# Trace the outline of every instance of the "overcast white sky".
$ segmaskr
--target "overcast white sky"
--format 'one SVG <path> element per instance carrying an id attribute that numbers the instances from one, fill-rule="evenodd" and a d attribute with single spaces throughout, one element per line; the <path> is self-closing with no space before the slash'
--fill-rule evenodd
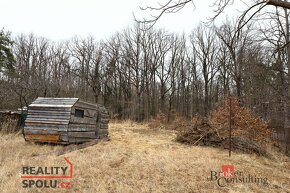
<path id="1" fill-rule="evenodd" d="M 76 35 L 83 37 L 90 35 L 98 39 L 104 39 L 109 37 L 116 32 L 133 25 L 133 13 L 140 18 L 151 16 L 149 12 L 141 12 L 138 6 L 153 5 L 163 0 L 0 0 L 1 9 L 0 14 L 0 28 L 11 31 L 13 36 L 22 33 L 26 34 L 33 33 L 37 36 L 42 36 L 55 41 L 66 40 Z M 190 5 L 177 14 L 172 14 L 166 15 L 157 23 L 157 27 L 162 27 L 174 32 L 181 33 L 185 32 L 187 34 L 201 21 L 205 21 L 206 18 L 213 15 L 211 5 L 214 0 L 193 0 L 196 5 L 196 10 Z M 238 15 L 237 9 L 243 10 L 241 1 L 236 1 L 235 5 L 228 8 L 225 13 L 231 18 Z M 224 14 L 220 19 L 225 18 Z"/>

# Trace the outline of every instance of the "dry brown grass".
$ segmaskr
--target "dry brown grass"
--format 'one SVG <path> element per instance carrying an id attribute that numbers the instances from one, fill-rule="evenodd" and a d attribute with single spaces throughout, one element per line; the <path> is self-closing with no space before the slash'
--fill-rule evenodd
<path id="1" fill-rule="evenodd" d="M 55 166 L 64 165 L 63 155 L 58 157 L 53 155 L 45 157 L 34 156 L 32 155 L 42 154 L 61 149 L 62 146 L 39 145 L 26 142 L 23 140 L 22 135 L 0 135 L 0 192 L 62 192 L 85 192 L 92 193 L 99 192 L 103 193 L 108 192 L 182 192 L 290 192 L 290 166 L 285 157 L 277 155 L 278 163 L 255 155 L 235 154 L 229 159 L 227 151 L 206 147 L 187 146 L 175 142 L 175 132 L 162 129 L 150 130 L 146 124 L 142 125 L 127 121 L 127 122 L 110 124 L 109 128 L 111 141 L 105 142 L 77 151 L 69 153 L 65 155 L 74 164 L 74 176 L 72 180 L 72 190 L 54 189 L 23 189 L 20 179 L 22 166 Z M 211 170 L 219 170 L 222 164 L 234 164 L 236 169 L 250 174 L 269 178 L 270 185 L 265 187 L 254 184 L 242 184 L 234 185 L 224 188 L 218 187 L 216 183 L 207 179 Z"/>
<path id="2" fill-rule="evenodd" d="M 18 122 L 18 121 L 14 119 L 8 119 L 10 118 L 6 119 L 4 122 L 0 122 L 0 134 L 3 135 L 11 133 L 14 133 L 19 131 Z"/>

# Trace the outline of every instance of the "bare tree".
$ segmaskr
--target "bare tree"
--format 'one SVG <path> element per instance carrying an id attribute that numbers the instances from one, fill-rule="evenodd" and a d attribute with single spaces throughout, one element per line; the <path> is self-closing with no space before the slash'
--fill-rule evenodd
<path id="1" fill-rule="evenodd" d="M 216 62 L 217 52 L 218 49 L 216 45 L 216 40 L 214 34 L 214 32 L 212 28 L 207 29 L 201 26 L 199 26 L 195 32 L 191 35 L 191 42 L 197 56 L 198 60 L 200 63 L 202 73 L 204 81 L 204 111 L 205 115 L 207 115 L 210 108 L 210 99 L 209 94 L 212 81 L 214 79 L 219 67 Z"/>
<path id="2" fill-rule="evenodd" d="M 238 97 L 241 101 L 242 97 L 243 87 L 243 75 L 244 69 L 243 71 L 244 66 L 243 62 L 245 57 L 244 55 L 247 48 L 251 43 L 250 36 L 251 29 L 251 25 L 248 25 L 246 30 L 245 28 L 239 32 L 239 36 L 237 36 L 235 27 L 229 23 L 228 23 L 221 26 L 220 29 L 216 30 L 217 35 L 227 48 L 230 54 L 231 58 L 230 62 L 228 67 L 232 77 L 234 79 L 236 87 L 236 93 Z"/>
<path id="3" fill-rule="evenodd" d="M 148 24 L 147 28 L 152 28 L 156 23 L 164 14 L 171 13 L 175 13 L 179 11 L 185 7 L 186 5 L 191 4 L 195 7 L 194 0 L 180 0 L 176 1 L 170 0 L 166 0 L 165 2 L 157 4 L 159 5 L 157 6 L 153 6 L 141 7 L 141 10 L 151 12 L 151 18 L 147 19 L 140 20 L 135 17 L 135 21 L 140 22 L 138 23 Z M 243 13 L 240 17 L 240 25 L 239 29 L 240 29 L 248 23 L 253 17 L 255 15 L 267 5 L 271 5 L 281 7 L 288 9 L 290 9 L 290 3 L 286 1 L 278 0 L 263 0 L 259 1 L 255 1 L 251 2 L 252 4 Z M 214 21 L 217 17 L 223 13 L 226 7 L 234 3 L 236 1 L 232 0 L 215 0 L 215 1 L 212 6 L 213 7 L 213 15 L 214 16 L 210 17 L 210 21 Z M 245 19 L 247 13 L 256 8 L 256 7 L 260 7 L 247 19 Z"/>
<path id="4" fill-rule="evenodd" d="M 87 39 L 79 39 L 77 38 L 73 39 L 73 43 L 69 45 L 70 52 L 73 58 L 73 63 L 74 65 L 72 69 L 77 77 L 79 77 L 80 83 L 82 88 L 81 92 L 85 95 L 82 97 L 87 98 L 86 93 L 91 90 L 93 92 L 94 102 L 98 103 L 101 93 L 101 68 L 103 57 L 103 47 L 102 43 L 96 43 L 92 37 L 88 37 Z"/>

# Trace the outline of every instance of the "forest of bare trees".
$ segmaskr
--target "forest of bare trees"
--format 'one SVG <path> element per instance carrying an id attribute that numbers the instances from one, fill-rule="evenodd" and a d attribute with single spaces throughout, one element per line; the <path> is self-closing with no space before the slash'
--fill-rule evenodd
<path id="1" fill-rule="evenodd" d="M 288 11 L 277 8 L 275 12 L 267 13 L 268 17 L 261 21 L 253 20 L 237 32 L 238 22 L 227 20 L 221 25 L 208 27 L 201 24 L 193 30 L 189 36 L 171 33 L 163 29 L 156 29 L 142 30 L 142 24 L 138 24 L 117 33 L 107 40 L 99 41 L 90 36 L 86 38 L 76 37 L 67 41 L 59 42 L 53 42 L 42 37 L 37 37 L 32 34 L 13 36 L 13 51 L 15 63 L 13 72 L 1 72 L 0 89 L 0 105 L 1 109 L 14 109 L 29 105 L 37 96 L 56 97 L 78 97 L 84 100 L 104 104 L 109 110 L 112 117 L 140 121 L 147 120 L 155 116 L 159 113 L 164 113 L 169 118 L 175 114 L 189 118 L 196 115 L 207 115 L 211 109 L 222 103 L 223 99 L 229 95 L 237 96 L 241 104 L 249 107 L 265 119 L 270 118 L 275 125 L 282 125 L 286 113 L 288 84 L 289 38 Z M 277 118 L 271 118 L 274 113 Z"/>

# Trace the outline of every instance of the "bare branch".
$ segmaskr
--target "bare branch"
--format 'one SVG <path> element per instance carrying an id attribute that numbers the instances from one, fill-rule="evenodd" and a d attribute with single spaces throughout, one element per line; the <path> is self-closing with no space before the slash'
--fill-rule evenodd
<path id="1" fill-rule="evenodd" d="M 143 18 L 143 20 L 140 20 L 136 18 L 134 14 L 133 13 L 134 19 L 135 21 L 139 23 L 145 24 L 146 28 L 147 29 L 148 29 L 152 28 L 161 17 L 166 13 L 175 13 L 179 11 L 184 8 L 187 4 L 191 2 L 193 3 L 193 0 L 179 0 L 177 1 L 169 0 L 165 2 L 167 3 L 161 4 L 160 5 L 160 2 L 158 7 L 146 6 L 148 7 L 140 7 L 141 10 L 146 11 L 157 12 L 157 14 L 152 14 L 150 19 Z M 240 18 L 241 18 L 239 25 L 238 30 L 242 28 L 258 13 L 267 5 L 272 5 L 285 8 L 290 10 L 290 2 L 279 0 L 263 0 L 261 1 L 256 3 L 243 12 Z M 213 7 L 217 8 L 213 10 L 214 16 L 210 18 L 209 19 L 210 23 L 214 21 L 220 14 L 222 14 L 227 6 L 234 3 L 234 0 L 215 0 L 215 1 L 212 6 Z M 253 13 L 245 22 L 244 20 L 245 16 L 254 8 L 255 8 L 260 5 L 261 5 L 258 10 Z"/>
<path id="2" fill-rule="evenodd" d="M 144 8 L 141 7 L 140 9 L 144 11 L 148 10 L 151 11 L 158 11 L 159 13 L 155 15 L 151 15 L 152 19 L 147 19 L 143 18 L 143 20 L 138 20 L 134 15 L 134 20 L 139 23 L 146 24 L 147 24 L 147 30 L 153 27 L 156 23 L 161 17 L 163 15 L 166 13 L 175 13 L 179 11 L 185 7 L 185 5 L 193 1 L 191 0 L 179 0 L 176 2 L 172 0 L 169 0 L 168 2 L 163 5 L 161 3 L 159 7 L 154 7 L 148 6 Z"/>
<path id="3" fill-rule="evenodd" d="M 240 30 L 252 20 L 254 16 L 262 10 L 267 4 L 264 4 L 264 2 L 259 2 L 261 3 L 257 3 L 252 6 L 245 11 L 240 17 L 238 25 L 236 32 L 237 33 L 237 37 L 239 37 Z M 258 6 L 261 5 L 258 9 L 258 10 L 255 11 L 244 23 L 242 23 L 248 12 L 249 12 L 256 7 Z"/>
<path id="4" fill-rule="evenodd" d="M 211 6 L 216 7 L 217 7 L 213 12 L 216 14 L 211 18 L 209 19 L 212 21 L 213 21 L 221 14 L 222 14 L 225 9 L 229 4 L 233 4 L 234 0 L 216 0 L 214 4 Z"/>
<path id="5" fill-rule="evenodd" d="M 277 6 L 285 8 L 290 9 L 290 2 L 279 0 L 267 0 L 266 3 L 266 4 L 271 5 Z"/>

